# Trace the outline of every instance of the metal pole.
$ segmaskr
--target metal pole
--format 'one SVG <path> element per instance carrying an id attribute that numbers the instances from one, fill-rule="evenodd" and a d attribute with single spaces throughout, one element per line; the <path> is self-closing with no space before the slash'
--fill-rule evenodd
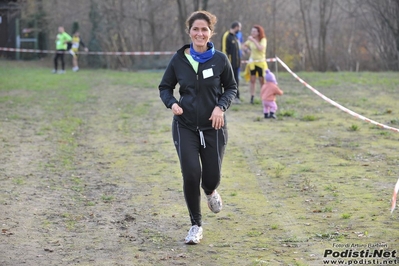
<path id="1" fill-rule="evenodd" d="M 37 19 L 34 19 L 34 38 L 35 40 L 34 45 L 34 49 L 37 50 L 38 50 L 38 32 L 37 23 Z M 37 52 L 36 57 L 37 58 L 39 58 L 39 54 Z"/>
<path id="2" fill-rule="evenodd" d="M 16 48 L 19 49 L 20 47 L 20 37 L 19 32 L 20 34 L 19 24 L 20 26 L 19 21 L 19 20 L 18 17 L 15 21 L 16 33 Z M 19 60 L 20 58 L 20 56 L 19 51 L 16 51 L 16 60 Z"/>

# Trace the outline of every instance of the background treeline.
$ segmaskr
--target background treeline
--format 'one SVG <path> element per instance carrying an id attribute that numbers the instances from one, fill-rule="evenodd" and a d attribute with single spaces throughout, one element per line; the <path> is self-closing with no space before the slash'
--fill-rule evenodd
<path id="1" fill-rule="evenodd" d="M 213 39 L 216 47 L 220 48 L 220 38 L 234 20 L 242 22 L 242 32 L 246 39 L 254 23 L 263 26 L 268 40 L 267 57 L 278 56 L 295 70 L 324 71 L 378 71 L 399 71 L 399 0 L 224 0 L 50 0 L 20 0 L 15 3 L 21 7 L 21 21 L 28 24 L 35 20 L 41 39 L 41 47 L 53 49 L 58 25 L 64 25 L 67 32 L 71 34 L 73 25 L 78 23 L 81 36 L 91 51 L 175 51 L 184 43 L 190 42 L 188 36 L 185 32 L 185 20 L 192 11 L 202 9 L 210 11 L 218 17 L 217 34 Z M 119 56 L 87 56 L 88 63 L 93 67 L 129 68 L 133 66 L 148 67 L 163 67 L 167 58 L 159 57 Z"/>

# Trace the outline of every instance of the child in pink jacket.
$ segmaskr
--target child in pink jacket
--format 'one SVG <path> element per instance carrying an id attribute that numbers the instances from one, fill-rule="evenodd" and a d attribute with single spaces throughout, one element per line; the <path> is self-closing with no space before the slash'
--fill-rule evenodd
<path id="1" fill-rule="evenodd" d="M 260 93 L 263 105 L 264 117 L 265 118 L 271 118 L 276 119 L 276 115 L 275 114 L 278 108 L 276 102 L 276 95 L 283 95 L 283 91 L 277 86 L 277 82 L 274 74 L 268 69 L 267 68 L 265 77 L 266 81 L 262 87 L 261 89 L 261 93 Z"/>

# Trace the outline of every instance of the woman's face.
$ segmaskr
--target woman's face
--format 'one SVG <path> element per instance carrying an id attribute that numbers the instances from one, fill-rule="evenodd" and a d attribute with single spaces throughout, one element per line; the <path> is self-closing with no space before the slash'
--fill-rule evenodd
<path id="1" fill-rule="evenodd" d="M 207 49 L 207 44 L 210 39 L 212 35 L 212 32 L 209 27 L 207 21 L 200 19 L 198 19 L 193 22 L 192 26 L 189 31 L 189 35 L 193 44 L 193 48 L 198 52 L 205 52 Z"/>
<path id="2" fill-rule="evenodd" d="M 258 29 L 254 27 L 254 28 L 251 29 L 251 36 L 255 38 L 257 38 L 259 35 Z"/>

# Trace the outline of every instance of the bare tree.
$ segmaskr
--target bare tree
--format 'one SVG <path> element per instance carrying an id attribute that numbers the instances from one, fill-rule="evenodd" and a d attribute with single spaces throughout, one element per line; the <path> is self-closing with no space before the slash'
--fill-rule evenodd
<path id="1" fill-rule="evenodd" d="M 323 72 L 327 70 L 326 49 L 326 42 L 328 26 L 329 22 L 330 22 L 331 16 L 333 9 L 334 4 L 334 0 L 319 0 L 319 11 L 320 21 L 318 43 L 318 50 L 319 66 L 318 70 Z"/>
<path id="2" fill-rule="evenodd" d="M 316 49 L 313 45 L 313 32 L 312 25 L 314 24 L 314 20 L 316 20 L 311 11 L 312 10 L 313 0 L 300 0 L 300 8 L 303 20 L 305 35 L 306 43 L 310 61 L 313 69 L 320 71 L 326 71 L 328 66 L 326 56 L 326 41 L 327 37 L 328 25 L 330 21 L 334 6 L 334 0 L 318 0 L 318 14 L 319 28 L 317 38 L 317 55 L 314 50 Z"/>
<path id="3" fill-rule="evenodd" d="M 390 0 L 378 1 L 366 0 L 361 3 L 369 8 L 363 13 L 368 26 L 369 33 L 374 40 L 380 57 L 382 58 L 385 68 L 389 70 L 399 70 L 399 0 Z M 368 19 L 373 17 L 373 20 Z"/>
<path id="4" fill-rule="evenodd" d="M 301 0 L 299 1 L 300 5 L 300 12 L 301 12 L 304 31 L 304 34 L 306 43 L 307 51 L 310 63 L 313 68 L 315 65 L 315 61 L 314 56 L 315 58 L 314 52 L 313 45 L 312 24 L 308 18 L 310 17 L 310 12 L 311 8 L 312 0 Z"/>
<path id="5" fill-rule="evenodd" d="M 356 30 L 358 18 L 357 14 L 358 6 L 355 1 L 347 0 L 348 1 L 337 2 L 337 5 L 340 11 L 337 13 L 342 15 L 336 20 L 342 22 L 337 25 L 339 29 L 336 35 L 340 35 L 343 37 L 339 38 L 336 36 L 332 35 L 332 39 L 337 39 L 337 42 L 331 42 L 331 45 L 337 49 L 331 49 L 334 54 L 347 54 L 347 56 L 339 57 L 334 57 L 334 60 L 331 60 L 334 67 L 337 70 L 345 69 L 351 71 L 354 69 L 354 54 L 357 52 L 352 48 L 355 46 L 356 40 L 360 35 Z M 343 43 L 342 48 L 337 43 L 341 41 Z M 356 61 L 356 66 L 360 65 Z M 340 62 L 344 62 L 341 65 Z"/>
<path id="6" fill-rule="evenodd" d="M 194 6 L 194 10 L 200 10 L 200 0 L 193 0 Z"/>
<path id="7" fill-rule="evenodd" d="M 239 20 L 242 24 L 242 31 L 244 39 L 248 36 L 253 25 L 258 24 L 264 27 L 268 42 L 267 53 L 268 57 L 277 55 L 295 70 L 352 70 L 360 65 L 362 69 L 373 70 L 384 69 L 399 70 L 399 0 L 300 0 L 296 1 L 288 0 L 113 0 L 91 0 L 87 1 L 75 0 L 54 0 L 50 1 L 38 0 L 20 0 L 14 3 L 21 7 L 21 21 L 27 21 L 40 15 L 42 23 L 38 23 L 38 29 L 44 37 L 38 47 L 51 49 L 55 49 L 55 38 L 58 26 L 63 25 L 69 33 L 74 21 L 79 22 L 79 30 L 83 39 L 88 43 L 90 51 L 173 51 L 189 40 L 186 31 L 185 22 L 191 11 L 208 10 L 218 17 L 215 35 L 212 39 L 216 47 L 220 47 L 220 39 L 218 34 L 228 29 L 232 21 Z M 98 56 L 92 55 L 87 57 L 96 66 L 114 68 L 145 64 L 150 67 L 162 62 L 155 57 L 119 56 Z M 43 47 L 43 41 L 48 44 Z M 86 57 L 80 59 L 84 62 Z"/>
<path id="8" fill-rule="evenodd" d="M 180 31 L 180 32 L 183 44 L 184 43 L 186 39 L 185 36 L 186 34 L 185 23 L 187 16 L 186 0 L 175 0 L 177 1 L 178 9 L 178 19 Z"/>

